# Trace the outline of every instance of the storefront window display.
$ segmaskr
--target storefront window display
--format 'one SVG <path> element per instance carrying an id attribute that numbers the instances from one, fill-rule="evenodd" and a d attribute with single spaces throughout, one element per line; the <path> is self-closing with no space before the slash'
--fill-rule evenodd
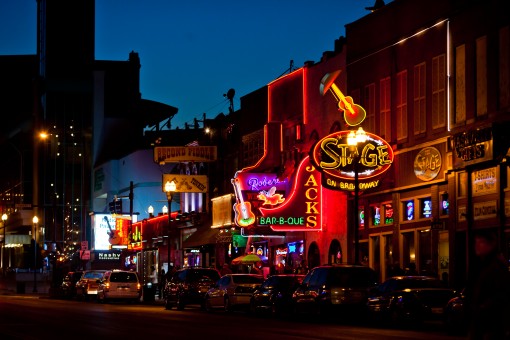
<path id="1" fill-rule="evenodd" d="M 403 269 L 409 268 L 413 268 L 409 264 L 414 264 L 415 266 L 416 256 L 414 237 L 414 231 L 410 232 L 408 232 L 402 233 L 402 254 L 403 262 L 402 260 Z"/>
<path id="2" fill-rule="evenodd" d="M 426 197 L 428 198 L 424 198 L 420 199 L 420 218 L 430 218 L 432 215 L 432 202 L 430 197 Z"/>
<path id="3" fill-rule="evenodd" d="M 414 200 L 408 200 L 402 202 L 403 210 L 402 208 L 403 214 L 403 221 L 411 221 L 415 219 L 415 205 Z"/>
<path id="4" fill-rule="evenodd" d="M 371 213 L 372 225 L 375 226 L 380 226 L 381 224 L 381 207 L 378 205 L 373 205 L 375 206 L 371 206 Z"/>
<path id="5" fill-rule="evenodd" d="M 381 204 L 373 205 L 370 207 L 371 215 L 372 226 L 377 227 L 375 226 L 392 225 L 394 222 L 394 211 L 392 203 L 383 203 Z"/>
<path id="6" fill-rule="evenodd" d="M 387 225 L 392 225 L 394 222 L 394 213 L 393 204 L 391 203 L 386 203 L 382 206 L 384 206 L 384 224 Z"/>

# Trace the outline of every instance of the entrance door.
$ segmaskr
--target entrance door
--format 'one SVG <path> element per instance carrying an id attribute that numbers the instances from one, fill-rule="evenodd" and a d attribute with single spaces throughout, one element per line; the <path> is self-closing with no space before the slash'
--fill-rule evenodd
<path id="1" fill-rule="evenodd" d="M 329 249 L 328 263 L 330 264 L 341 263 L 342 261 L 342 255 L 340 242 L 335 239 L 331 241 L 331 243 Z"/>
<path id="2" fill-rule="evenodd" d="M 310 245 L 308 252 L 308 263 L 309 269 L 311 269 L 315 267 L 320 266 L 320 251 L 318 246 L 316 242 L 312 242 Z"/>

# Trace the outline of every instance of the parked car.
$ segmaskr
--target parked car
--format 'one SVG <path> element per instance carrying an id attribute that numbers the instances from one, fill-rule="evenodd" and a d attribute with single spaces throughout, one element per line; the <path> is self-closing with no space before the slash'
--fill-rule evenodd
<path id="1" fill-rule="evenodd" d="M 99 302 L 104 302 L 115 299 L 126 300 L 135 302 L 139 302 L 141 295 L 141 285 L 139 281 L 137 273 L 132 271 L 118 270 L 104 272 L 103 278 L 99 280 L 99 285 L 97 291 L 97 298 Z"/>
<path id="2" fill-rule="evenodd" d="M 256 288 L 262 284 L 264 280 L 263 275 L 253 274 L 226 274 L 211 288 L 207 292 L 205 296 L 205 302 L 204 306 L 207 311 L 211 311 L 216 308 L 223 308 L 225 312 L 230 312 L 238 308 L 249 306 L 251 297 Z"/>
<path id="3" fill-rule="evenodd" d="M 407 321 L 419 322 L 428 319 L 440 319 L 444 317 L 444 311 L 448 301 L 455 296 L 455 290 L 445 287 L 444 282 L 436 278 L 427 276 L 397 276 L 387 280 L 376 288 L 368 300 L 367 306 L 371 316 L 375 316 L 379 320 L 385 317 L 395 323 L 401 323 Z"/>
<path id="4" fill-rule="evenodd" d="M 76 294 L 79 299 L 83 298 L 87 300 L 91 297 L 97 297 L 97 290 L 99 285 L 98 280 L 102 279 L 103 276 L 106 270 L 88 270 L 84 271 L 80 279 L 76 284 Z"/>
<path id="5" fill-rule="evenodd" d="M 281 274 L 270 276 L 254 291 L 250 301 L 250 310 L 253 312 L 268 312 L 274 315 L 279 315 L 291 312 L 292 299 L 292 295 L 304 279 L 305 275 L 297 274 Z"/>
<path id="6" fill-rule="evenodd" d="M 187 268 L 176 271 L 172 277 L 167 283 L 165 287 L 165 309 L 171 309 L 174 305 L 179 310 L 184 309 L 187 304 L 198 304 L 203 305 L 205 295 L 211 286 L 220 279 L 220 275 L 218 271 L 214 269 L 202 268 Z"/>
<path id="7" fill-rule="evenodd" d="M 343 265 L 329 265 L 316 267 L 307 274 L 300 285 L 293 294 L 292 301 L 293 309 L 294 313 L 310 313 L 325 316 L 331 315 L 337 312 L 346 311 L 351 315 L 356 312 L 364 311 L 369 291 L 377 286 L 377 276 L 374 270 L 366 266 L 341 264 Z"/>
<path id="8" fill-rule="evenodd" d="M 76 284 L 80 279 L 82 276 L 83 272 L 81 271 L 72 271 L 67 273 L 62 282 L 61 287 L 63 297 L 68 298 L 72 298 L 76 296 Z"/>

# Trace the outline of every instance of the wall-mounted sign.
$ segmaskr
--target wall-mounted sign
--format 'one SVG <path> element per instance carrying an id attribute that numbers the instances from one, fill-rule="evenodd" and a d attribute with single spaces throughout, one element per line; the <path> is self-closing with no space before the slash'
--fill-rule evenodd
<path id="1" fill-rule="evenodd" d="M 317 231 L 322 230 L 322 195 L 321 174 L 310 162 L 309 157 L 305 157 L 300 164 L 297 170 L 292 189 L 288 199 L 278 207 L 270 209 L 262 207 L 259 209 L 262 215 L 258 220 L 258 225 L 269 225 L 273 231 Z"/>
<path id="2" fill-rule="evenodd" d="M 471 176 L 472 186 L 472 190 L 473 196 L 477 196 L 496 193 L 498 192 L 497 180 L 498 176 L 498 171 L 496 166 L 489 168 L 477 171 L 473 171 Z"/>
<path id="3" fill-rule="evenodd" d="M 280 248 L 276 249 L 276 256 L 286 256 L 288 252 L 287 248 Z"/>
<path id="4" fill-rule="evenodd" d="M 116 261 L 120 260 L 121 253 L 119 252 L 97 252 L 97 256 L 96 258 L 97 260 L 106 261 Z"/>
<path id="5" fill-rule="evenodd" d="M 229 227 L 234 225 L 232 210 L 233 194 L 228 194 L 222 196 L 211 199 L 212 205 L 212 223 L 211 228 Z"/>
<path id="6" fill-rule="evenodd" d="M 259 208 L 264 207 L 269 208 L 273 208 L 278 206 L 286 200 L 286 193 L 288 186 L 288 180 L 280 180 L 276 174 L 264 173 L 251 173 L 242 171 L 236 173 L 235 177 L 232 181 L 236 198 L 236 202 L 233 207 L 235 214 L 234 220 L 235 224 L 241 227 L 248 227 L 253 225 L 257 222 L 257 218 L 261 216 Z M 269 225 L 264 223 L 261 225 Z"/>
<path id="7" fill-rule="evenodd" d="M 419 152 L 416 156 L 414 162 L 414 172 L 417 178 L 423 181 L 428 181 L 432 180 L 437 177 L 440 171 L 442 164 L 442 159 L 441 154 L 439 150 L 433 147 L 426 147 Z"/>
<path id="8" fill-rule="evenodd" d="M 422 208 L 421 214 L 423 218 L 430 218 L 432 215 L 432 202 L 430 198 L 426 198 L 428 199 L 423 199 L 421 202 L 421 210 Z"/>
<path id="9" fill-rule="evenodd" d="M 493 142 L 492 127 L 488 127 L 480 128 L 455 134 L 453 137 L 453 146 L 454 150 L 453 155 L 453 164 L 454 168 L 459 168 L 493 159 Z"/>
<path id="10" fill-rule="evenodd" d="M 393 151 L 390 145 L 382 138 L 372 133 L 366 133 L 367 137 L 366 142 L 360 143 L 353 149 L 347 143 L 347 137 L 350 131 L 340 131 L 329 135 L 318 141 L 311 150 L 311 159 L 313 163 L 323 175 L 322 181 L 322 185 L 331 189 L 349 190 L 350 191 L 354 190 L 354 183 L 355 173 L 357 170 L 360 190 L 365 190 L 376 187 L 380 184 L 377 177 L 389 169 L 393 161 L 394 157 Z"/>
<path id="11" fill-rule="evenodd" d="M 393 224 L 394 222 L 394 213 L 393 204 L 389 203 L 385 203 L 384 206 L 385 224 L 388 225 Z"/>
<path id="12" fill-rule="evenodd" d="M 159 164 L 171 163 L 188 162 L 212 162 L 217 160 L 217 146 L 188 146 L 172 147 L 154 147 L 154 161 Z"/>
<path id="13" fill-rule="evenodd" d="M 165 192 L 164 187 L 167 182 L 171 182 L 173 181 L 176 185 L 175 193 L 187 192 L 202 193 L 206 193 L 208 188 L 208 180 L 207 176 L 203 175 L 185 175 L 167 174 L 163 174 L 162 183 L 162 191 Z"/>
<path id="14" fill-rule="evenodd" d="M 486 219 L 491 218 L 495 218 L 497 215 L 497 201 L 495 200 L 491 200 L 493 201 L 489 201 L 474 203 L 473 206 L 473 216 L 474 220 Z"/>

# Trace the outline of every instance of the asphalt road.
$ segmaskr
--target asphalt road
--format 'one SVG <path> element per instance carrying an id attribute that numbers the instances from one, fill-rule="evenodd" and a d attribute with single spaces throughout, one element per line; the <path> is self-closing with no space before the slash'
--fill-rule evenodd
<path id="1" fill-rule="evenodd" d="M 0 297 L 0 339 L 66 339 L 70 340 L 81 339 L 133 339 L 141 337 L 155 339 L 234 339 L 238 340 L 261 339 L 397 339 L 457 340 L 462 338 L 445 334 L 440 325 L 436 324 L 422 326 L 420 330 L 412 330 L 368 327 L 351 322 L 345 323 L 330 321 L 326 322 L 304 318 L 297 320 L 284 320 L 253 316 L 242 312 L 227 314 L 221 311 L 206 313 L 197 307 L 189 307 L 183 311 L 167 310 L 161 305 L 130 304 L 116 303 L 108 304 L 41 298 L 36 296 L 6 295 Z"/>

